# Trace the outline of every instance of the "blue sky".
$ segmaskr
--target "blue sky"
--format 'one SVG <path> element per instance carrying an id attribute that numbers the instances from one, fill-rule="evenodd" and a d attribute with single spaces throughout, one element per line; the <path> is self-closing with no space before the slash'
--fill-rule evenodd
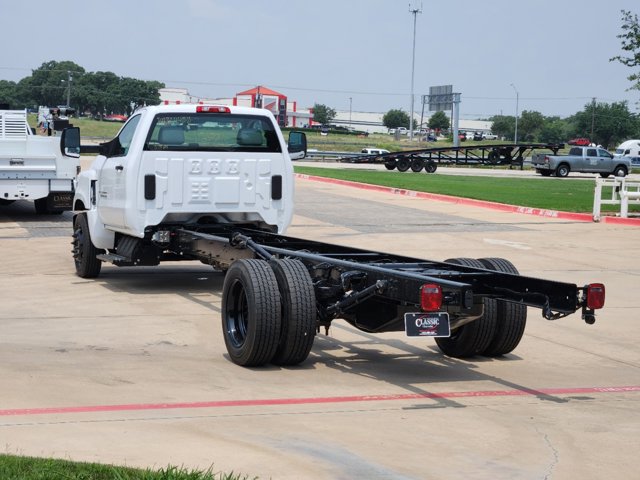
<path id="1" fill-rule="evenodd" d="M 12 48 L 3 48 L 0 57 L 0 79 L 17 81 L 48 60 L 72 60 L 89 71 L 112 71 L 118 75 L 165 82 L 167 86 L 188 88 L 192 94 L 210 97 L 228 97 L 258 83 L 280 91 L 304 107 L 320 102 L 338 110 L 348 110 L 350 100 L 354 111 L 385 112 L 392 108 L 410 109 L 413 16 L 409 12 L 409 2 L 388 0 L 127 0 L 59 0 L 55 2 L 24 2 L 0 0 L 3 35 L 12 39 Z M 459 0 L 450 2 L 411 2 L 413 7 L 423 7 L 417 18 L 415 78 L 416 112 L 420 111 L 419 99 L 431 86 L 451 84 L 462 94 L 461 117 L 467 119 L 515 113 L 515 86 L 519 93 L 519 110 L 537 110 L 546 115 L 568 116 L 583 108 L 593 97 L 606 102 L 628 100 L 632 111 L 639 111 L 640 91 L 628 91 L 631 69 L 608 59 L 622 52 L 619 38 L 622 8 L 640 14 L 638 0 L 535 0 Z"/>

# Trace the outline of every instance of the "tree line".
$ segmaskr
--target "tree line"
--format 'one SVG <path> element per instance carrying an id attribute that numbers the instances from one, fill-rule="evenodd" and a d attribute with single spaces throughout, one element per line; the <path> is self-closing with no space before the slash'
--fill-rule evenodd
<path id="1" fill-rule="evenodd" d="M 35 109 L 39 106 L 53 107 L 67 104 L 81 113 L 90 113 L 95 115 L 110 114 L 120 114 L 127 115 L 140 106 L 145 105 L 156 105 L 160 103 L 159 89 L 164 88 L 164 83 L 156 81 L 146 81 L 117 75 L 112 72 L 88 72 L 82 67 L 71 61 L 49 61 L 34 69 L 31 74 L 17 82 L 0 80 L 0 103 L 7 104 L 16 109 L 24 108 Z"/>

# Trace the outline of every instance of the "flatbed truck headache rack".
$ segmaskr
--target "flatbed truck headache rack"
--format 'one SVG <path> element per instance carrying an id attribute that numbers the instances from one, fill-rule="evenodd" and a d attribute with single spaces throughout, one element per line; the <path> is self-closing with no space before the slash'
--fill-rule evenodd
<path id="1" fill-rule="evenodd" d="M 77 275 L 85 279 L 99 276 L 103 261 L 119 266 L 153 266 L 165 261 L 196 260 L 224 272 L 221 315 L 223 337 L 231 360 L 241 366 L 297 365 L 308 357 L 316 335 L 324 328 L 326 334 L 334 320 L 341 319 L 363 331 L 374 333 L 405 331 L 408 336 L 433 337 L 444 354 L 454 357 L 497 356 L 513 352 L 524 334 L 528 306 L 541 309 L 544 318 L 555 320 L 580 310 L 586 323 L 594 323 L 596 310 L 604 306 L 605 286 L 596 282 L 585 286 L 520 276 L 514 265 L 502 258 L 455 258 L 442 262 L 366 250 L 284 236 L 293 216 L 294 175 L 291 158 L 302 158 L 306 150 L 306 138 L 303 132 L 291 132 L 287 143 L 269 110 L 211 105 L 147 106 L 133 113 L 114 139 L 98 147 L 95 162 L 77 176 L 74 203 L 72 254 Z"/>
<path id="2" fill-rule="evenodd" d="M 433 147 L 422 149 L 392 152 L 384 154 L 372 154 L 344 157 L 338 160 L 339 162 L 360 163 L 383 163 L 388 170 L 398 169 L 398 171 L 404 172 L 410 169 L 417 173 L 424 169 L 427 173 L 434 173 L 439 164 L 475 165 L 479 164 L 496 165 L 507 165 L 511 168 L 518 167 L 522 169 L 527 154 L 535 150 L 550 150 L 555 156 L 559 150 L 564 149 L 564 144 L 554 143 L 521 143 L 515 144 L 507 143 L 505 144 L 483 145 L 469 145 L 454 147 Z"/>

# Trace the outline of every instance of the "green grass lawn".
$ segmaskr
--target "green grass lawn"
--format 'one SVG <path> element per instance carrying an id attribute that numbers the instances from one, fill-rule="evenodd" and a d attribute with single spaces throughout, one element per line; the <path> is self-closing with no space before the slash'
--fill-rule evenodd
<path id="1" fill-rule="evenodd" d="M 403 189 L 450 195 L 513 205 L 570 212 L 592 213 L 593 207 L 594 183 L 584 180 L 558 179 L 487 177 L 453 175 L 387 171 L 378 171 L 350 169 L 339 169 L 299 166 L 294 166 L 296 173 L 320 176 Z M 615 206 L 605 206 L 602 211 L 616 211 Z M 634 211 L 640 211 L 640 206 L 634 205 Z M 611 194 L 605 192 L 605 196 Z"/>
<path id="2" fill-rule="evenodd" d="M 210 469 L 206 471 L 190 470 L 185 468 L 170 466 L 160 470 L 139 469 L 91 463 L 75 462 L 66 460 L 46 459 L 0 454 L 0 480 L 50 480 L 54 479 L 75 480 L 246 480 L 251 477 L 230 473 L 214 472 Z"/>

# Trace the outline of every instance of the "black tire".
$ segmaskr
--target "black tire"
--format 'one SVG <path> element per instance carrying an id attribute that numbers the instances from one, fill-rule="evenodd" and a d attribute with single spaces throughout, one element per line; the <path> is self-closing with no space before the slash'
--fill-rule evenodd
<path id="1" fill-rule="evenodd" d="M 411 161 L 411 165 L 410 167 L 413 172 L 417 173 L 421 171 L 424 167 L 425 165 L 423 160 L 419 158 L 415 158 Z"/>
<path id="2" fill-rule="evenodd" d="M 628 173 L 627 167 L 623 165 L 618 165 L 614 170 L 613 175 L 617 177 L 625 177 Z"/>
<path id="3" fill-rule="evenodd" d="M 64 210 L 56 209 L 50 209 L 47 204 L 47 197 L 34 200 L 34 204 L 35 208 L 37 214 L 50 215 L 58 214 L 62 214 Z"/>
<path id="4" fill-rule="evenodd" d="M 279 344 L 271 363 L 283 366 L 296 365 L 306 360 L 312 347 L 316 331 L 316 306 L 315 293 L 311 278 L 307 269 L 299 260 L 284 259 L 271 261 L 270 264 L 276 277 L 281 298 L 282 307 L 281 330 Z"/>
<path id="5" fill-rule="evenodd" d="M 411 163 L 410 159 L 406 158 L 399 158 L 397 162 L 397 167 L 398 171 L 403 172 L 405 172 L 410 169 Z"/>
<path id="6" fill-rule="evenodd" d="M 474 356 L 480 354 L 485 351 L 494 337 L 496 324 L 497 304 L 496 300 L 488 298 L 484 298 L 484 312 L 482 317 L 464 325 L 452 331 L 450 337 L 446 338 L 436 338 L 435 341 L 441 351 L 448 356 L 458 358 L 465 358 Z M 485 268 L 481 262 L 475 259 L 465 258 L 456 258 L 445 261 L 454 264 L 479 268 Z"/>
<path id="7" fill-rule="evenodd" d="M 396 161 L 394 160 L 386 160 L 384 164 L 386 169 L 389 170 L 394 170 L 396 167 Z"/>
<path id="8" fill-rule="evenodd" d="M 491 164 L 492 165 L 498 164 L 500 160 L 500 156 L 498 152 L 499 151 L 493 150 L 488 153 L 487 159 L 487 163 Z"/>
<path id="9" fill-rule="evenodd" d="M 437 165 L 436 163 L 432 161 L 428 161 L 425 166 L 425 171 L 428 173 L 435 173 L 435 172 L 437 169 Z"/>
<path id="10" fill-rule="evenodd" d="M 100 251 L 92 244 L 86 213 L 80 213 L 74 218 L 73 249 L 72 251 L 77 275 L 82 278 L 96 278 L 100 274 L 102 262 L 96 258 Z"/>
<path id="11" fill-rule="evenodd" d="M 504 355 L 510 353 L 517 347 L 521 340 L 525 331 L 527 315 L 527 307 L 524 305 L 497 300 L 497 321 L 494 336 L 490 343 L 481 355 L 492 357 Z M 501 258 L 480 258 L 480 262 L 488 269 L 506 273 L 518 274 L 519 273 L 515 266 L 509 261 Z"/>
<path id="12" fill-rule="evenodd" d="M 233 262 L 226 275 L 223 286 L 222 307 L 222 328 L 226 347 L 231 360 L 238 365 L 250 367 L 263 365 L 271 361 L 277 349 L 281 330 L 281 299 L 275 274 L 266 261 L 251 259 L 243 259 Z"/>
<path id="13" fill-rule="evenodd" d="M 568 164 L 564 163 L 561 163 L 557 168 L 555 172 L 556 176 L 559 177 L 566 177 L 568 176 L 570 172 L 570 168 Z"/>

